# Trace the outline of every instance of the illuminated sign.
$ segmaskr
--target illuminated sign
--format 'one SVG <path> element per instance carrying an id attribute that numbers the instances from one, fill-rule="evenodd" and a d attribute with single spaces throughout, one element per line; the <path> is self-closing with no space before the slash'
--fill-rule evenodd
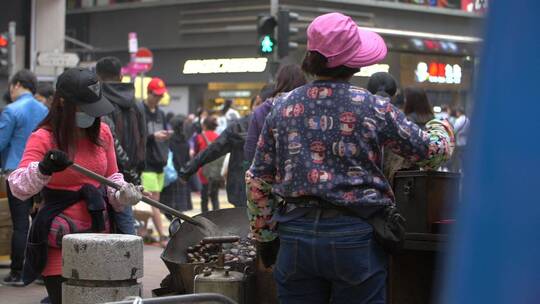
<path id="1" fill-rule="evenodd" d="M 225 73 L 259 73 L 265 71 L 268 59 L 266 58 L 224 58 L 220 59 L 189 60 L 184 63 L 183 74 L 202 74 Z"/>
<path id="2" fill-rule="evenodd" d="M 421 83 L 426 82 L 433 83 L 460 84 L 462 77 L 462 69 L 460 65 L 456 64 L 446 64 L 434 61 L 429 63 L 423 62 L 419 62 L 416 69 L 415 73 L 416 77 L 416 81 Z"/>
<path id="3" fill-rule="evenodd" d="M 219 94 L 220 97 L 227 98 L 250 97 L 251 96 L 251 92 L 249 91 L 220 91 Z"/>
<path id="4" fill-rule="evenodd" d="M 374 74 L 378 72 L 388 72 L 390 67 L 388 64 L 375 64 L 370 66 L 364 67 L 362 67 L 359 72 L 353 75 L 355 76 L 366 77 L 370 77 Z"/>

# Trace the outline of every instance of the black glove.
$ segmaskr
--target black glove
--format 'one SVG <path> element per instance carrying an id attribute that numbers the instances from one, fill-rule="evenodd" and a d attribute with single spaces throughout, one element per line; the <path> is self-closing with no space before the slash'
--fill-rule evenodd
<path id="1" fill-rule="evenodd" d="M 262 262 L 265 267 L 268 268 L 274 265 L 276 262 L 277 257 L 280 245 L 280 243 L 279 238 L 277 238 L 272 241 L 268 242 L 257 242 L 257 249 Z"/>
<path id="2" fill-rule="evenodd" d="M 72 165 L 73 163 L 65 152 L 58 150 L 49 150 L 45 155 L 43 159 L 39 164 L 39 171 L 44 175 L 51 175 L 55 172 L 60 172 L 64 170 L 68 167 Z"/>
<path id="3" fill-rule="evenodd" d="M 185 183 L 188 182 L 191 176 L 192 175 L 190 175 L 186 173 L 186 169 L 187 168 L 183 167 L 179 170 L 177 171 L 178 177 L 181 181 Z"/>

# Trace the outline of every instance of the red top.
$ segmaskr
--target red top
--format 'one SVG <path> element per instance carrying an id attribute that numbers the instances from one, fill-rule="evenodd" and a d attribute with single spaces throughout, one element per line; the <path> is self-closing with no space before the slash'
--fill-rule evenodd
<path id="1" fill-rule="evenodd" d="M 81 139 L 77 142 L 76 153 L 74 158 L 74 162 L 98 174 L 109 177 L 118 171 L 112 136 L 108 126 L 102 123 L 99 137 L 102 146 L 96 146 L 89 140 L 85 138 Z M 33 162 L 37 162 L 42 160 L 44 155 L 48 150 L 56 148 L 53 137 L 51 132 L 44 129 L 39 129 L 30 136 L 21 162 L 18 168 L 24 168 L 29 166 Z M 89 178 L 69 168 L 62 172 L 54 173 L 46 186 L 52 189 L 76 191 L 80 189 L 84 184 L 90 184 L 99 188 L 100 183 Z M 57 248 L 49 247 L 47 264 L 42 274 L 44 276 L 62 275 L 62 258 L 61 249 Z M 75 220 L 91 224 L 91 217 L 87 209 L 87 205 L 85 201 L 80 201 L 62 211 L 65 215 Z"/>
<path id="2" fill-rule="evenodd" d="M 198 154 L 199 153 L 206 149 L 208 145 L 201 134 L 198 134 L 196 138 L 195 152 Z M 204 131 L 204 133 L 206 137 L 210 143 L 216 140 L 219 136 L 219 134 L 214 131 Z M 198 172 L 199 177 L 202 184 L 208 184 L 208 182 L 206 178 L 203 174 L 202 172 L 202 168 L 200 168 Z"/>

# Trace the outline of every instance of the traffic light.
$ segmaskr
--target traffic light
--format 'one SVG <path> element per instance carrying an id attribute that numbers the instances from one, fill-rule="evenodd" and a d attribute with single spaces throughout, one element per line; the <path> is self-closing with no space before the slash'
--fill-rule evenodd
<path id="1" fill-rule="evenodd" d="M 274 53 L 276 45 L 276 41 L 274 37 L 274 30 L 277 24 L 275 19 L 273 16 L 265 14 L 258 16 L 257 24 L 258 38 L 258 50 L 259 54 L 264 55 L 269 55 Z"/>
<path id="2" fill-rule="evenodd" d="M 9 37 L 7 33 L 1 33 L 0 36 L 0 74 L 5 74 L 8 72 L 9 66 Z"/>
<path id="3" fill-rule="evenodd" d="M 291 49 L 295 49 L 298 48 L 298 43 L 292 41 L 291 36 L 292 36 L 298 33 L 298 28 L 292 26 L 291 23 L 294 21 L 298 21 L 299 15 L 296 13 L 291 12 L 287 10 L 280 10 L 278 13 L 278 54 L 279 58 L 286 57 Z"/>

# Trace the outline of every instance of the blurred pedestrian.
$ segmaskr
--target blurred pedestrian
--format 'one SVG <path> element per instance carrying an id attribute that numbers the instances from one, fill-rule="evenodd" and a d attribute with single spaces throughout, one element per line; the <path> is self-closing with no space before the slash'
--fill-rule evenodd
<path id="1" fill-rule="evenodd" d="M 160 201 L 160 194 L 164 185 L 164 178 L 163 169 L 167 163 L 169 147 L 169 139 L 174 131 L 168 131 L 165 114 L 159 107 L 159 103 L 167 91 L 164 81 L 159 78 L 152 78 L 147 87 L 147 97 L 143 104 L 147 138 L 146 145 L 146 157 L 145 168 L 141 176 L 142 184 L 145 190 L 150 193 L 151 198 L 157 201 Z M 161 214 L 158 208 L 152 207 L 152 218 L 154 226 L 160 238 L 161 245 L 164 246 L 167 242 L 167 238 L 163 229 Z"/>
<path id="2" fill-rule="evenodd" d="M 198 175 L 202 185 L 201 196 L 201 208 L 202 212 L 208 212 L 208 201 L 211 200 L 212 206 L 212 210 L 217 210 L 220 208 L 219 197 L 219 188 L 221 184 L 221 180 L 220 175 L 223 161 L 216 160 L 206 165 L 211 169 L 207 171 L 206 176 L 203 172 L 204 168 L 199 169 Z M 219 135 L 215 131 L 217 127 L 217 116 L 212 115 L 203 120 L 203 131 L 196 137 L 195 146 L 195 151 L 196 155 L 203 152 L 209 145 L 217 139 Z M 207 176 L 209 171 L 213 176 Z"/>
<path id="3" fill-rule="evenodd" d="M 29 137 L 33 131 L 45 117 L 48 111 L 47 107 L 33 97 L 37 88 L 37 77 L 28 70 L 20 70 L 9 80 L 9 92 L 10 98 L 13 102 L 6 106 L 0 116 L 0 149 L 2 170 L 8 174 L 18 167 L 24 152 Z M 24 254 L 29 226 L 29 217 L 34 202 L 31 197 L 20 199 L 14 195 L 8 183 L 7 192 L 13 230 L 11 238 L 11 262 L 9 275 L 4 278 L 2 284 L 18 286 L 23 285 L 21 274 L 23 268 Z"/>
<path id="4" fill-rule="evenodd" d="M 270 97 L 265 100 L 263 104 L 254 110 L 249 127 L 244 149 L 245 158 L 250 164 L 254 157 L 258 140 L 267 115 L 271 110 L 276 101 L 286 93 L 291 91 L 305 84 L 306 80 L 305 75 L 299 65 L 295 64 L 291 64 L 280 67 L 277 73 L 274 89 Z"/>
<path id="5" fill-rule="evenodd" d="M 203 166 L 213 161 L 230 153 L 229 161 L 227 165 L 226 184 L 227 197 L 229 202 L 236 207 L 246 207 L 245 173 L 249 165 L 246 165 L 247 161 L 245 159 L 243 150 L 251 118 L 251 114 L 232 123 L 221 133 L 217 139 L 208 146 L 205 150 L 198 154 L 180 171 L 179 178 L 187 180 Z M 252 111 L 255 107 L 256 98 L 253 98 L 250 107 Z"/>
<path id="6" fill-rule="evenodd" d="M 464 157 L 466 149 L 468 138 L 469 129 L 470 123 L 469 119 L 466 115 L 463 107 L 457 107 L 455 112 L 457 117 L 454 123 L 454 129 L 456 141 L 456 144 L 451 164 L 451 170 L 454 172 L 463 172 Z"/>
<path id="7" fill-rule="evenodd" d="M 37 90 L 34 96 L 35 99 L 43 103 L 48 108 L 50 108 L 53 100 L 54 94 L 54 89 L 51 83 L 45 82 L 43 82 L 38 84 Z"/>
<path id="8" fill-rule="evenodd" d="M 392 190 L 380 170 L 380 151 L 382 143 L 405 157 L 423 162 L 428 167 L 438 166 L 449 154 L 450 127 L 439 121 L 430 122 L 426 133 L 407 121 L 404 115 L 384 98 L 372 95 L 366 90 L 352 86 L 349 81 L 359 68 L 381 62 L 387 53 L 385 42 L 378 34 L 359 28 L 351 18 L 338 13 L 332 13 L 317 17 L 309 26 L 307 32 L 307 52 L 302 65 L 304 71 L 315 76 L 316 80 L 292 91 L 279 99 L 266 119 L 253 164 L 246 174 L 248 190 L 248 211 L 252 232 L 256 240 L 260 257 L 266 267 L 272 266 L 280 303 L 348 303 L 386 303 L 387 255 L 373 237 L 373 228 L 365 219 L 387 206 L 394 204 Z M 275 196 L 282 198 L 283 202 L 277 203 Z"/>
<path id="9" fill-rule="evenodd" d="M 170 119 L 170 124 L 173 131 L 173 134 L 169 141 L 169 148 L 172 153 L 172 161 L 177 172 L 181 172 L 182 168 L 190 161 L 189 150 L 189 144 L 184 132 L 184 125 L 186 117 L 182 115 L 177 115 Z M 161 194 L 161 202 L 179 211 L 187 211 L 193 209 L 189 184 L 186 184 L 178 175 L 178 178 L 166 187 L 163 190 Z M 166 215 L 169 220 L 173 219 L 171 215 Z"/>
<path id="10" fill-rule="evenodd" d="M 42 273 L 50 301 L 54 304 L 62 303 L 61 285 L 64 280 L 62 276 L 62 255 L 61 242 L 63 235 L 82 232 L 107 233 L 111 231 L 111 226 L 107 203 L 111 204 L 116 211 L 120 211 L 124 206 L 137 203 L 142 195 L 133 184 L 126 183 L 117 168 L 112 136 L 107 125 L 101 123 L 100 118 L 115 108 L 103 97 L 100 84 L 95 74 L 88 69 L 75 68 L 66 71 L 58 77 L 55 96 L 49 114 L 29 139 L 21 162 L 18 167 L 9 177 L 9 185 L 14 196 L 21 200 L 26 200 L 41 191 L 45 202 L 32 222 L 26 249 L 23 279 L 25 284 L 29 284 Z M 73 161 L 123 186 L 119 191 L 107 187 L 69 168 Z"/>
<path id="11" fill-rule="evenodd" d="M 121 82 L 122 77 L 121 72 L 122 65 L 119 59 L 115 57 L 106 57 L 99 59 L 96 65 L 96 71 L 98 78 L 102 83 L 102 92 L 104 97 L 113 105 L 114 109 L 112 112 L 102 117 L 102 121 L 108 125 L 113 136 L 117 162 L 119 170 L 124 176 L 125 180 L 136 185 L 141 185 L 140 175 L 144 168 L 145 164 L 146 136 L 146 127 L 144 115 L 141 107 L 137 106 L 137 102 L 135 98 L 135 91 L 133 83 L 125 83 Z M 120 213 L 115 213 L 117 232 L 127 234 L 136 234 L 135 225 L 135 221 L 132 208 L 128 206 Z"/>
<path id="12" fill-rule="evenodd" d="M 436 118 L 442 120 L 448 120 L 450 123 L 451 113 L 451 107 L 445 104 L 441 106 L 441 110 L 440 112 L 435 114 Z"/>
<path id="13" fill-rule="evenodd" d="M 367 85 L 367 89 L 371 94 L 389 98 L 392 99 L 396 95 L 398 86 L 396 81 L 394 77 L 390 73 L 384 72 L 377 72 L 372 75 L 369 79 Z"/>
<path id="14" fill-rule="evenodd" d="M 237 120 L 241 117 L 238 111 L 233 108 L 233 100 L 229 99 L 227 99 L 224 103 L 222 108 L 218 119 L 218 127 L 216 130 L 217 134 L 221 134 L 229 124 Z"/>
<path id="15" fill-rule="evenodd" d="M 368 91 L 372 94 L 375 95 L 388 98 L 393 104 L 395 101 L 395 97 L 397 93 L 397 83 L 395 79 L 391 74 L 384 72 L 380 72 L 372 75 L 368 81 L 367 86 Z M 393 176 L 397 170 L 401 169 L 404 161 L 402 157 L 388 149 L 382 148 L 383 160 L 382 168 L 384 175 L 387 178 L 391 185 L 393 184 Z"/>
<path id="16" fill-rule="evenodd" d="M 416 124 L 423 129 L 425 129 L 426 123 L 435 118 L 432 105 L 429 101 L 424 89 L 418 88 L 409 87 L 404 90 L 405 105 L 404 106 L 404 112 L 408 119 Z"/>

